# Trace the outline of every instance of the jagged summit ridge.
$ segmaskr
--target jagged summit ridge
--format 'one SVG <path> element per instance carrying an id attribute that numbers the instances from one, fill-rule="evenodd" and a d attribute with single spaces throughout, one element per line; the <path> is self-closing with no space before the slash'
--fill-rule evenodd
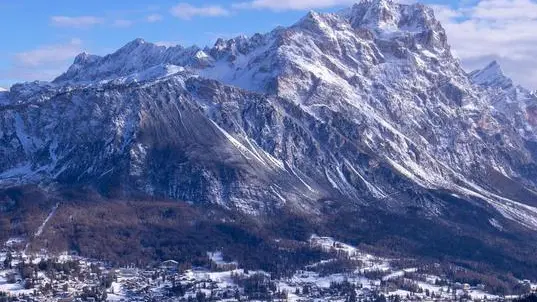
<path id="1" fill-rule="evenodd" d="M 287 44 L 289 37 L 297 31 L 306 30 L 312 26 L 327 29 L 339 29 L 343 31 L 370 30 L 372 34 L 389 34 L 388 39 L 393 39 L 392 35 L 398 33 L 409 33 L 416 36 L 421 44 L 442 48 L 448 47 L 446 42 L 445 33 L 438 21 L 434 20 L 434 15 L 431 9 L 420 4 L 405 5 L 383 0 L 363 1 L 344 11 L 336 14 L 310 12 L 296 24 L 288 28 L 280 27 L 267 34 L 256 34 L 251 37 L 241 36 L 228 40 L 218 39 L 213 47 L 203 49 L 193 46 L 186 49 L 180 45 L 172 47 L 158 46 L 138 38 L 128 43 L 116 52 L 103 58 L 89 55 L 84 53 L 79 55 L 70 69 L 53 82 L 58 83 L 68 81 L 73 82 L 101 80 L 112 75 L 124 76 L 147 68 L 151 65 L 170 64 L 199 69 L 213 67 L 218 73 L 222 73 L 221 65 L 228 63 L 237 70 L 244 70 L 251 61 L 258 58 L 252 58 L 251 53 L 263 48 L 275 51 L 279 50 Z M 241 62 L 237 62 L 238 57 L 249 56 Z M 267 83 L 261 83 L 265 86 L 271 86 Z M 235 79 L 242 75 L 234 75 Z M 269 55 L 264 52 L 260 55 Z M 225 73 L 232 72 L 226 69 Z"/>
<path id="2" fill-rule="evenodd" d="M 67 72 L 61 75 L 52 82 L 58 84 L 68 83 L 85 83 L 102 80 L 107 80 L 117 77 L 127 76 L 133 74 L 141 72 L 149 68 L 159 65 L 168 65 L 185 66 L 192 64 L 196 61 L 196 53 L 201 50 L 196 47 L 184 48 L 180 45 L 172 47 L 158 46 L 139 38 L 130 42 L 112 54 L 103 57 L 91 55 L 83 53 L 76 57 L 73 65 L 69 68 Z"/>

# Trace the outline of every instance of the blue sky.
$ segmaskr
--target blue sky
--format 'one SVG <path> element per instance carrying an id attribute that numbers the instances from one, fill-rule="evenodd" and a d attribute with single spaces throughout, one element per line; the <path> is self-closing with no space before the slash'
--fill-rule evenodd
<path id="1" fill-rule="evenodd" d="M 154 1 L 133 0 L 129 1 L 100 0 L 86 1 L 48 0 L 0 0 L 0 25 L 3 41 L 0 45 L 0 86 L 7 87 L 16 82 L 32 80 L 50 80 L 66 69 L 76 54 L 82 51 L 103 55 L 112 52 L 126 43 L 138 37 L 161 44 L 210 45 L 219 37 L 229 38 L 241 34 L 251 35 L 256 32 L 267 32 L 279 25 L 290 25 L 311 9 L 319 11 L 332 11 L 351 5 L 353 0 L 239 0 L 185 1 L 158 0 Z M 493 59 L 499 60 L 506 72 L 520 82 L 533 89 L 537 88 L 537 61 L 533 47 L 537 42 L 537 4 L 532 0 L 465 0 L 461 1 L 429 0 L 423 2 L 434 6 L 437 15 L 448 31 L 449 41 L 467 69 L 477 68 Z"/>

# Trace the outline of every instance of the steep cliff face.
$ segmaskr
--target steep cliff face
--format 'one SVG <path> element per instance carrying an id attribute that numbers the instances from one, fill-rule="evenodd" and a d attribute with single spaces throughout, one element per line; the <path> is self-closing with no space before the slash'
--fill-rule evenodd
<path id="1" fill-rule="evenodd" d="M 157 81 L 142 84 L 116 85 L 76 88 L 36 103 L 5 106 L 2 119 L 5 157 L 2 164 L 4 184 L 41 181 L 65 184 L 93 184 L 107 190 L 119 190 L 126 194 L 135 191 L 194 202 L 209 202 L 238 207 L 247 212 L 257 212 L 266 203 L 273 202 L 276 207 L 284 192 L 278 186 L 291 186 L 285 191 L 287 200 L 298 199 L 294 194 L 300 194 L 300 199 L 309 200 L 316 194 L 304 192 L 305 184 L 285 182 L 290 176 L 288 167 L 258 146 L 234 123 L 261 123 L 260 118 L 272 111 L 276 123 L 282 123 L 284 119 L 271 99 L 224 86 L 208 80 L 198 80 L 179 73 Z M 243 120 L 241 116 L 251 111 L 254 116 L 249 120 Z"/>
<path id="2" fill-rule="evenodd" d="M 216 204 L 248 214 L 265 216 L 283 209 L 321 219 L 326 205 L 343 204 L 352 208 L 367 208 L 395 214 L 418 208 L 423 219 L 453 220 L 453 200 L 464 201 L 488 222 L 488 227 L 496 228 L 503 222 L 537 230 L 537 106 L 535 94 L 513 84 L 495 63 L 468 75 L 451 54 L 446 35 L 430 8 L 419 4 L 405 5 L 383 0 L 362 2 L 336 14 L 310 13 L 290 27 L 275 29 L 270 33 L 219 41 L 211 48 L 162 47 L 137 39 L 112 54 L 102 57 L 81 53 L 68 71 L 50 83 L 18 84 L 0 93 L 0 155 L 0 184 L 4 187 L 29 183 L 51 186 L 91 185 L 106 193 L 124 196 L 145 194 L 199 203 Z"/>

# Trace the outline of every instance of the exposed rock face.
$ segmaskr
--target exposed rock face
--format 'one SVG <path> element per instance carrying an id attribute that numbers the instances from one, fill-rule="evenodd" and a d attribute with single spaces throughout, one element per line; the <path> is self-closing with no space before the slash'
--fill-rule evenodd
<path id="1" fill-rule="evenodd" d="M 404 5 L 384 0 L 362 2 L 337 14 L 310 13 L 289 28 L 278 28 L 267 34 L 217 41 L 213 48 L 162 47 L 137 39 L 107 57 L 79 54 L 70 69 L 51 83 L 31 83 L 14 85 L 9 92 L 0 92 L 0 153 L 0 183 L 4 186 L 26 183 L 58 185 L 91 185 L 116 194 L 147 194 L 200 203 L 214 203 L 254 215 L 269 214 L 282 208 L 316 217 L 327 201 L 368 207 L 394 213 L 413 207 L 421 209 L 426 217 L 449 217 L 448 205 L 453 197 L 481 208 L 486 215 L 514 221 L 529 229 L 537 229 L 537 104 L 535 94 L 515 85 L 505 77 L 496 63 L 468 75 L 452 55 L 443 29 L 430 8 L 420 4 Z"/>

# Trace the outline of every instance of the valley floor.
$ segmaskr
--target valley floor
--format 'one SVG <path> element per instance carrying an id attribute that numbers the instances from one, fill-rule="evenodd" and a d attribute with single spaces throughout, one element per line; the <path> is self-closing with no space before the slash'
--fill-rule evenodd
<path id="1" fill-rule="evenodd" d="M 404 267 L 402 259 L 388 259 L 364 253 L 351 246 L 326 237 L 311 236 L 309 244 L 313 247 L 330 251 L 335 257 L 309 265 L 289 276 L 276 278 L 263 271 L 249 271 L 241 268 L 239 263 L 225 261 L 222 252 L 207 252 L 210 267 L 185 267 L 180 263 L 170 260 L 143 268 L 134 266 L 122 267 L 113 267 L 104 262 L 96 261 L 65 253 L 61 255 L 50 255 L 46 251 L 33 255 L 26 254 L 24 250 L 24 239 L 14 238 L 6 242 L 0 253 L 0 301 L 197 301 L 427 301 L 504 301 L 516 298 L 495 295 L 487 292 L 483 284 L 464 284 L 423 272 L 422 268 Z M 536 290 L 536 285 L 527 280 L 520 282 L 530 291 Z"/>

